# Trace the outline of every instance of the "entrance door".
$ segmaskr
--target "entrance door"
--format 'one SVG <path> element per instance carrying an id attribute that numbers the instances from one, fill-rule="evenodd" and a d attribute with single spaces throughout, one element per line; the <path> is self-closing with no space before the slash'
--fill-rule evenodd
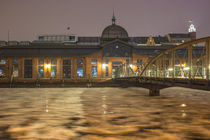
<path id="1" fill-rule="evenodd" d="M 122 69 L 122 62 L 118 61 L 114 62 L 112 62 L 112 78 L 115 78 L 120 76 Z"/>

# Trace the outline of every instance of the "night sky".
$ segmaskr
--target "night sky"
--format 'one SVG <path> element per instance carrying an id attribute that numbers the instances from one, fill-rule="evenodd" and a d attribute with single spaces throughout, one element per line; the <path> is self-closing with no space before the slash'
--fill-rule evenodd
<path id="1" fill-rule="evenodd" d="M 170 32 L 183 33 L 187 31 L 189 25 L 188 21 L 192 19 L 197 29 L 197 36 L 200 37 L 210 36 L 210 0 L 0 0 L 0 40 L 7 40 L 8 30 L 10 30 L 10 40 L 35 40 L 39 34 L 64 34 L 69 33 L 76 34 L 79 36 L 100 36 L 105 27 L 111 24 L 112 13 L 114 7 L 115 14 L 117 19 L 116 24 L 120 25 L 128 31 L 129 36 L 145 36 L 154 35 L 152 36 L 164 35 Z M 71 27 L 68 32 L 67 27 Z"/>

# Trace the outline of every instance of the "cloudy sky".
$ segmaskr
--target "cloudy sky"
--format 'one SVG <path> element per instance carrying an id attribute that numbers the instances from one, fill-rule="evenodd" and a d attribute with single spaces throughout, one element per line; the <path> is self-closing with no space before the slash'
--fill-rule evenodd
<path id="1" fill-rule="evenodd" d="M 197 29 L 197 36 L 200 37 L 210 36 L 210 0 L 0 0 L 0 40 L 8 40 L 8 29 L 10 33 L 10 40 L 35 40 L 39 34 L 65 34 L 69 33 L 76 34 L 80 36 L 100 36 L 105 27 L 111 24 L 112 13 L 114 8 L 117 21 L 115 22 L 125 28 L 128 32 L 129 36 L 145 36 L 152 35 L 156 36 L 160 35 L 164 35 L 170 32 L 183 33 L 187 31 L 189 25 L 188 21 L 192 19 Z M 71 27 L 68 32 L 67 27 Z"/>

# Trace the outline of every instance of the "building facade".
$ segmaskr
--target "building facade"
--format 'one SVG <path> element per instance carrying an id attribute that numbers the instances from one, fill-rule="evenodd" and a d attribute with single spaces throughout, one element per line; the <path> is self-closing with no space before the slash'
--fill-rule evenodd
<path id="1" fill-rule="evenodd" d="M 32 42 L 24 41 L 20 42 L 14 41 L 0 41 L 0 79 L 7 79 L 15 78 L 24 79 L 63 79 L 86 78 L 109 78 L 139 75 L 151 58 L 163 51 L 169 48 L 182 43 L 196 39 L 196 32 L 194 31 L 187 33 L 170 33 L 165 36 L 160 36 L 152 37 L 154 36 L 140 37 L 129 37 L 128 32 L 122 27 L 115 23 L 115 17 L 113 16 L 111 25 L 107 26 L 102 32 L 101 37 L 84 37 L 73 35 L 40 35 L 37 40 Z"/>

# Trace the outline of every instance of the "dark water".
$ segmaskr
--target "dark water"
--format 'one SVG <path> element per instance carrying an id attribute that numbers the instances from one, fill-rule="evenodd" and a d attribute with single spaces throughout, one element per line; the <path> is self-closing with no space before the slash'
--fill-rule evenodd
<path id="1" fill-rule="evenodd" d="M 206 91 L 194 90 L 183 88 L 169 88 L 161 91 L 161 96 L 157 97 L 149 97 L 147 89 L 137 88 L 63 88 L 47 88 L 39 89 L 36 88 L 32 89 L 0 89 L 0 139 L 18 139 L 22 140 L 26 139 L 33 140 L 114 140 L 136 140 L 140 139 L 149 140 L 210 140 L 210 92 Z"/>

